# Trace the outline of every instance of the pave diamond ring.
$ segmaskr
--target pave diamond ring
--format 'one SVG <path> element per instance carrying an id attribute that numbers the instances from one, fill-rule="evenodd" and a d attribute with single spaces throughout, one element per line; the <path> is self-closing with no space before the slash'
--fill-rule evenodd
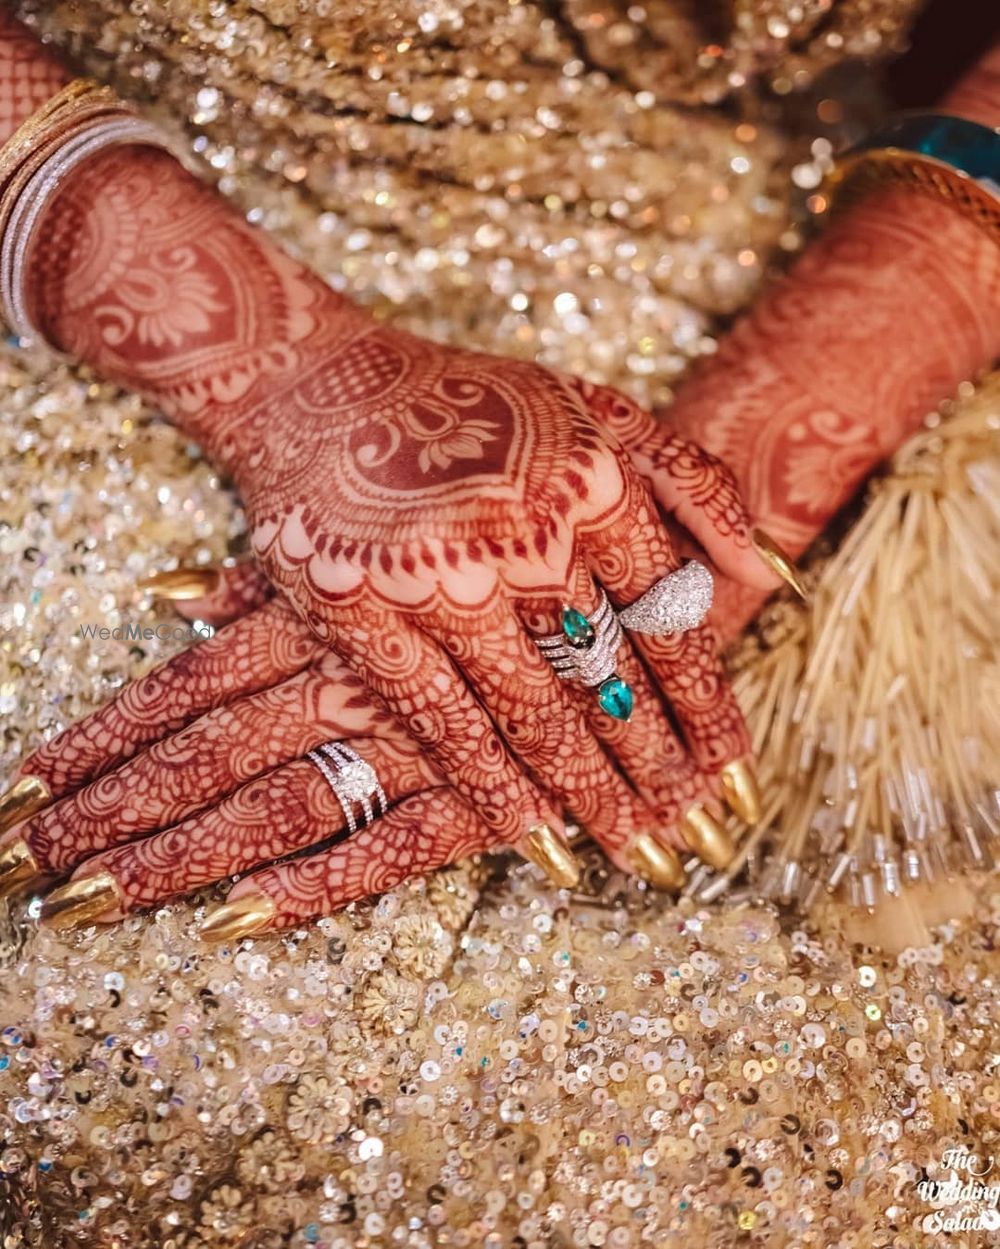
<path id="1" fill-rule="evenodd" d="M 638 599 L 619 613 L 618 618 L 622 626 L 637 632 L 655 635 L 684 632 L 701 625 L 713 602 L 714 580 L 709 570 L 697 560 L 691 560 L 678 569 L 663 577 Z"/>
<path id="2" fill-rule="evenodd" d="M 380 808 L 378 814 L 384 814 L 389 806 L 386 795 L 373 767 L 365 761 L 350 747 L 338 742 L 329 742 L 306 754 L 306 758 L 316 766 L 329 784 L 343 811 L 349 831 L 352 835 L 358 831 L 359 823 L 356 807 L 360 807 L 362 829 L 370 826 L 376 817 L 375 804 Z"/>

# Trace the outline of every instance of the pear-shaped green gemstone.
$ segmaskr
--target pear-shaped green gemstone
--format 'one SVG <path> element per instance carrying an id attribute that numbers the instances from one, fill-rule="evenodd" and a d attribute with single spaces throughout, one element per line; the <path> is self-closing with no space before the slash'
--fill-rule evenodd
<path id="1" fill-rule="evenodd" d="M 580 649 L 586 649 L 593 644 L 595 637 L 595 631 L 585 616 L 577 609 L 567 606 L 562 609 L 562 629 L 570 646 Z"/>
<path id="2" fill-rule="evenodd" d="M 614 676 L 602 683 L 598 690 L 599 703 L 604 711 L 618 720 L 626 721 L 630 719 L 634 705 L 634 696 L 631 687 L 618 677 Z"/>

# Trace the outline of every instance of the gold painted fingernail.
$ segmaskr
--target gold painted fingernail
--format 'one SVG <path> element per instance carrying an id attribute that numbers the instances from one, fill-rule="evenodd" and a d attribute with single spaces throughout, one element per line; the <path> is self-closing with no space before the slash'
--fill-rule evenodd
<path id="1" fill-rule="evenodd" d="M 742 820 L 752 826 L 759 823 L 762 815 L 761 798 L 755 773 L 751 765 L 744 760 L 734 760 L 722 769 L 720 778 L 727 803 L 733 812 Z"/>
<path id="2" fill-rule="evenodd" d="M 543 821 L 530 827 L 519 848 L 524 857 L 543 870 L 553 883 L 562 888 L 573 888 L 578 884 L 581 874 L 579 864 L 572 852 L 551 826 Z"/>
<path id="3" fill-rule="evenodd" d="M 98 919 L 107 912 L 128 910 L 118 882 L 109 872 L 103 871 L 89 876 L 81 877 L 55 889 L 43 900 L 40 913 L 41 922 L 60 929 L 82 927 Z"/>
<path id="4" fill-rule="evenodd" d="M 268 927 L 274 919 L 277 909 L 273 900 L 263 893 L 251 893 L 224 903 L 206 917 L 199 930 L 199 936 L 207 940 L 218 941 L 231 941 L 254 934 Z"/>
<path id="5" fill-rule="evenodd" d="M 0 900 L 22 889 L 34 877 L 40 874 L 40 869 L 30 848 L 24 838 L 17 838 L 0 849 Z"/>
<path id="6" fill-rule="evenodd" d="M 629 851 L 629 858 L 636 873 L 659 889 L 677 891 L 682 887 L 685 881 L 685 873 L 680 859 L 674 851 L 662 845 L 651 834 L 643 833 L 634 841 Z"/>
<path id="7" fill-rule="evenodd" d="M 752 545 L 762 561 L 797 593 L 803 601 L 808 602 L 809 597 L 805 586 L 793 561 L 775 541 L 761 529 L 755 528 L 751 534 Z"/>
<path id="8" fill-rule="evenodd" d="M 200 599 L 211 595 L 218 587 L 220 577 L 218 571 L 212 568 L 192 568 L 188 567 L 154 574 L 137 581 L 137 588 L 141 591 L 148 591 L 157 599 L 164 601 L 187 601 Z"/>
<path id="9" fill-rule="evenodd" d="M 697 804 L 686 812 L 681 822 L 681 832 L 690 848 L 704 862 L 717 870 L 724 870 L 732 860 L 736 849 L 725 829 L 705 807 Z"/>
<path id="10" fill-rule="evenodd" d="M 51 793 L 47 785 L 39 778 L 31 776 L 24 776 L 0 796 L 0 833 L 4 832 L 22 820 L 37 812 L 51 801 Z"/>

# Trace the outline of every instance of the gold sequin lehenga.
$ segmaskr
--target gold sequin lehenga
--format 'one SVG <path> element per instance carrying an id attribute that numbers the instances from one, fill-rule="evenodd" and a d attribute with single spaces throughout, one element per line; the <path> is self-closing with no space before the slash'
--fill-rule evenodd
<path id="1" fill-rule="evenodd" d="M 528 867 L 459 866 L 286 936 L 255 941 L 232 955 L 194 937 L 197 904 L 183 902 L 83 935 L 41 933 L 22 908 L 0 916 L 0 1235 L 4 1246 L 230 1247 L 712 1245 L 916 1246 L 935 1203 L 920 1181 L 941 1176 L 948 1146 L 995 1154 L 1000 1097 L 991 959 L 1000 914 L 974 873 L 937 908 L 896 902 L 918 945 L 896 958 L 859 945 L 843 919 L 914 870 L 936 900 L 951 855 L 987 862 L 989 769 L 996 754 L 997 624 L 987 598 L 998 587 L 998 388 L 987 381 L 899 454 L 819 580 L 814 617 L 781 603 L 736 655 L 739 686 L 782 800 L 749 860 L 750 887 L 715 902 L 710 879 L 672 905 L 592 863 L 587 890 L 567 909 Z M 797 196 L 816 184 L 827 148 L 776 110 L 827 65 L 899 46 L 909 2 L 740 0 L 730 8 L 653 0 L 365 2 L 96 0 L 88 5 L 21 3 L 22 13 L 124 92 L 157 102 L 225 192 L 354 297 L 420 332 L 581 371 L 659 403 L 691 359 L 712 350 L 720 316 L 746 305 L 770 259 L 798 245 Z M 4 349 L 0 472 L 0 773 L 180 643 L 81 639 L 80 622 L 172 624 L 134 592 L 137 577 L 172 560 L 216 560 L 240 546 L 242 514 L 199 453 L 128 394 L 27 352 Z M 845 849 L 854 868 L 822 920 L 750 896 L 810 902 Z M 893 635 L 871 671 L 863 639 L 885 619 L 885 569 L 893 569 Z M 923 786 L 940 819 L 899 829 L 908 780 Z M 934 568 L 951 565 L 963 611 L 943 609 Z M 936 685 L 906 682 L 926 644 L 938 658 Z M 565 216 L 582 192 L 590 208 L 585 226 Z M 970 918 L 928 931 L 958 903 Z M 947 1243 L 979 1245 L 988 1232 L 964 1230 Z M 849 802 L 867 802 L 865 821 L 844 820 Z M 975 560 L 953 558 L 971 531 Z M 816 793 L 814 776 L 850 778 Z M 845 710 L 843 689 L 866 691 Z"/>

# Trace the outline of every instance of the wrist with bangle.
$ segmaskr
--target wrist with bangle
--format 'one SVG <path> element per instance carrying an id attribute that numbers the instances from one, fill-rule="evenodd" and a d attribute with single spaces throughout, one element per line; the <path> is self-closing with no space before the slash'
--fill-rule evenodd
<path id="1" fill-rule="evenodd" d="M 41 339 L 30 318 L 25 281 L 27 264 L 45 210 L 70 173 L 87 159 L 109 148 L 126 145 L 153 146 L 173 151 L 171 143 L 156 126 L 139 116 L 134 106 L 120 99 L 111 88 L 81 77 L 70 82 L 30 117 L 13 134 L 0 149 L 0 308 L 9 330 L 25 341 Z"/>
<path id="2" fill-rule="evenodd" d="M 958 116 L 935 112 L 901 113 L 839 159 L 827 182 L 837 201 L 852 201 L 886 184 L 903 186 L 951 205 L 1000 244 L 1000 130 Z"/>
<path id="3" fill-rule="evenodd" d="M 0 309 L 10 330 L 23 340 L 41 339 L 28 309 L 25 278 L 28 261 L 44 211 L 69 174 L 87 159 L 110 147 L 135 144 L 162 148 L 178 155 L 162 132 L 108 88 L 83 77 L 71 81 L 25 121 L 0 149 Z M 901 114 L 841 158 L 827 181 L 839 202 L 849 202 L 883 185 L 900 185 L 950 204 L 1000 244 L 1000 130 L 944 113 Z"/>

